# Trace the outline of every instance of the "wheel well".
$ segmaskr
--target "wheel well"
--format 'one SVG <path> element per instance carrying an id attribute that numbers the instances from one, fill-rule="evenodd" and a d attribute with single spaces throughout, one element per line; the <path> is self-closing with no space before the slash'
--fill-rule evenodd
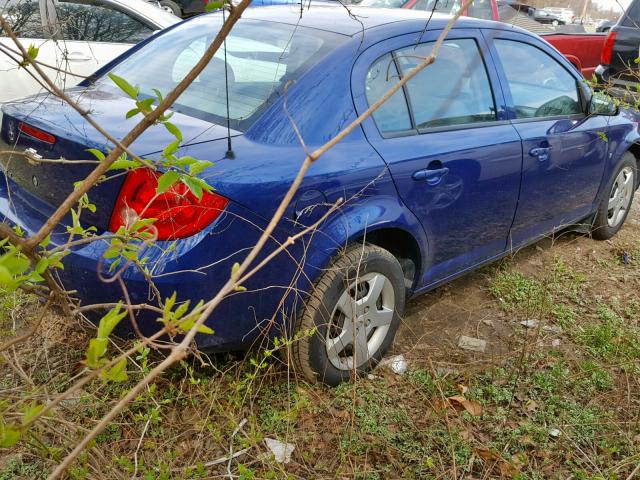
<path id="1" fill-rule="evenodd" d="M 629 151 L 633 154 L 636 159 L 636 168 L 637 172 L 640 171 L 640 143 L 635 143 L 630 146 Z M 637 178 L 638 176 L 638 181 L 637 181 L 640 185 L 640 175 L 635 174 Z"/>
<path id="2" fill-rule="evenodd" d="M 388 251 L 397 258 L 402 267 L 405 278 L 405 285 L 408 291 L 412 289 L 421 270 L 421 253 L 417 242 L 412 235 L 403 230 L 395 228 L 385 228 L 369 232 L 359 240 L 360 242 L 364 240 L 368 243 L 381 247 Z"/>

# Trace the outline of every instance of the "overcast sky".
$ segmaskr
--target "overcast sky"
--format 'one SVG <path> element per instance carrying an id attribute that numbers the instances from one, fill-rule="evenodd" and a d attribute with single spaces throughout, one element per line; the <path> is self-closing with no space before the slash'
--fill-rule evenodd
<path id="1" fill-rule="evenodd" d="M 622 8 L 626 8 L 630 2 L 630 0 L 593 0 L 593 2 L 598 4 L 602 8 L 609 9 L 609 8 L 615 11 L 622 10 Z"/>

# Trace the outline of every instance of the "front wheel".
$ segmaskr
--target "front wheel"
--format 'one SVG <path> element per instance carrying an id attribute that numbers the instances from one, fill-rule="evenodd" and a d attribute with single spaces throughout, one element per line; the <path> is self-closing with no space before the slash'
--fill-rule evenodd
<path id="1" fill-rule="evenodd" d="M 330 385 L 335 385 L 368 371 L 376 365 L 391 345 L 400 322 L 400 315 L 404 312 L 405 292 L 403 271 L 397 259 L 387 251 L 379 247 L 370 245 L 357 245 L 348 249 L 336 259 L 316 284 L 302 313 L 296 321 L 295 330 L 300 338 L 293 343 L 290 354 L 295 367 L 310 381 L 320 381 Z"/>
<path id="2" fill-rule="evenodd" d="M 620 229 L 624 223 L 628 215 L 633 199 L 636 187 L 637 165 L 635 157 L 630 153 L 625 153 L 623 160 L 606 191 L 608 194 L 604 195 L 596 215 L 592 229 L 592 237 L 599 240 L 606 240 L 614 236 Z"/>

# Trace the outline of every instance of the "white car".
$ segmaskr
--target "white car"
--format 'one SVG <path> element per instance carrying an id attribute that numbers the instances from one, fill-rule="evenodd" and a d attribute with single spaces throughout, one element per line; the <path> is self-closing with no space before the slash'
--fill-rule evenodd
<path id="1" fill-rule="evenodd" d="M 136 44 L 158 31 L 181 21 L 181 19 L 144 0 L 0 0 L 0 11 L 10 23 L 25 48 L 33 45 L 39 49 L 37 60 L 54 68 L 43 67 L 46 73 L 62 88 L 73 86 Z M 19 59 L 16 46 L 0 28 L 0 103 L 44 91 L 43 87 L 23 68 L 19 68 L 7 54 Z"/>

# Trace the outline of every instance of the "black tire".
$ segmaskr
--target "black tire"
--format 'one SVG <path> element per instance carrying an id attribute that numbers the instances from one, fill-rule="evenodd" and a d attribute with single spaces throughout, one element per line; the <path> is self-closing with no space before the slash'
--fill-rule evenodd
<path id="1" fill-rule="evenodd" d="M 294 327 L 294 333 L 302 333 L 292 345 L 289 353 L 295 369 L 311 382 L 319 381 L 334 386 L 357 375 L 363 374 L 375 367 L 392 343 L 403 313 L 405 304 L 405 289 L 403 271 L 397 259 L 389 252 L 379 247 L 370 245 L 354 245 L 339 256 L 317 282 L 301 314 L 297 317 Z M 357 321 L 349 320 L 337 304 L 342 300 L 353 306 L 356 301 L 363 302 L 358 308 Z M 349 329 L 353 340 L 359 331 L 362 335 L 360 345 L 366 345 L 366 353 L 359 357 L 355 340 L 347 346 Z M 342 348 L 341 352 L 329 354 L 327 345 L 332 341 L 336 349 Z M 372 322 L 386 322 L 379 327 Z M 393 307 L 390 306 L 389 298 L 393 298 Z M 315 330 L 311 336 L 303 334 Z M 369 313 L 372 304 L 376 309 Z M 370 314 L 374 319 L 367 318 Z M 349 357 L 349 348 L 352 353 Z"/>
<path id="2" fill-rule="evenodd" d="M 178 4 L 171 0 L 160 0 L 159 2 L 161 6 L 165 9 L 169 9 L 175 15 L 179 17 L 183 16 L 181 7 Z"/>
<path id="3" fill-rule="evenodd" d="M 625 153 L 619 166 L 605 190 L 593 223 L 592 230 L 592 237 L 599 240 L 607 240 L 614 236 L 620 229 L 624 223 L 631 207 L 637 183 L 637 163 L 635 157 L 629 152 Z M 626 177 L 624 172 L 633 177 L 628 179 L 632 186 L 627 191 L 620 182 L 621 176 Z M 610 204 L 616 197 L 616 192 L 621 195 L 621 199 L 618 205 L 621 209 L 615 208 L 610 208 Z"/>

